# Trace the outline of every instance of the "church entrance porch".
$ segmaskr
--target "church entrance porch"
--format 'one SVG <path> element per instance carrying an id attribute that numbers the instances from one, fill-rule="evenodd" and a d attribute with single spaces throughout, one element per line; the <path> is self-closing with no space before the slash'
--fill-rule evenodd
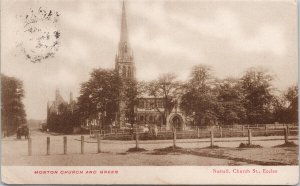
<path id="1" fill-rule="evenodd" d="M 185 122 L 184 118 L 181 114 L 177 113 L 171 113 L 167 119 L 167 124 L 166 129 L 168 130 L 172 130 L 173 126 L 174 127 L 178 130 L 184 130 L 185 126 Z"/>

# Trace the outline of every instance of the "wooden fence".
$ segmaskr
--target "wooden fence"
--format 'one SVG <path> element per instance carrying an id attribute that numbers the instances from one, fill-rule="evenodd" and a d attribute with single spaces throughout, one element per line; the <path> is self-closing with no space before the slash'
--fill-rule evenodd
<path id="1" fill-rule="evenodd" d="M 223 126 L 207 126 L 195 127 L 184 130 L 177 130 L 177 138 L 180 139 L 208 138 L 210 136 L 210 132 L 213 131 L 215 137 L 219 138 L 230 137 L 245 137 L 248 135 L 247 132 L 248 129 L 251 129 L 253 136 L 280 136 L 284 135 L 283 129 L 286 128 L 288 129 L 289 135 L 295 136 L 298 135 L 298 126 L 293 124 L 267 124 L 263 125 L 245 125 Z M 137 131 L 123 130 L 115 130 L 111 132 L 103 130 L 102 131 L 96 130 L 91 133 L 91 137 L 95 137 L 99 133 L 104 139 L 113 140 L 133 140 L 134 138 L 133 133 Z M 159 130 L 156 134 L 150 130 L 149 132 L 138 131 L 140 139 L 143 140 L 168 139 L 172 139 L 173 135 L 173 130 Z"/>
<path id="2" fill-rule="evenodd" d="M 217 128 L 212 128 L 208 131 L 208 135 L 206 130 L 205 132 L 205 137 L 209 138 L 210 140 L 210 147 L 214 147 L 215 137 L 223 138 L 223 132 L 227 130 L 220 127 L 219 127 Z M 188 132 L 192 132 L 192 134 L 195 134 L 195 131 L 178 131 L 175 129 L 172 131 L 167 131 L 158 133 L 156 137 L 158 137 L 158 135 L 166 136 L 167 135 L 171 135 L 171 139 L 173 139 L 173 148 L 177 147 L 176 143 L 177 139 L 181 137 Z M 264 127 L 265 131 L 263 132 L 274 132 L 274 130 L 282 132 L 280 134 L 284 136 L 284 143 L 288 143 L 289 141 L 289 136 L 290 136 L 292 132 L 294 132 L 298 133 L 298 129 L 297 127 L 297 132 L 295 127 L 286 126 L 286 127 L 280 129 L 272 129 L 268 130 L 268 127 Z M 257 131 L 261 129 L 260 128 L 250 129 L 245 130 L 245 127 L 242 127 L 242 131 L 238 130 L 234 132 L 241 134 L 240 133 L 242 132 L 242 136 L 247 138 L 247 144 L 251 146 L 251 144 L 256 130 L 256 135 L 257 133 L 262 131 Z M 136 132 L 132 134 L 134 135 L 130 135 L 131 139 L 135 138 L 135 149 L 139 149 L 140 148 L 140 144 L 139 142 L 140 138 L 143 133 Z M 105 137 L 105 135 L 101 136 L 99 133 L 97 136 L 96 134 L 97 140 L 95 143 L 97 143 L 97 153 L 101 153 L 101 137 Z M 67 136 L 63 136 L 63 154 L 68 154 L 67 149 L 68 149 L 67 140 Z M 84 136 L 81 136 L 80 141 L 80 148 L 81 154 L 84 154 L 85 143 Z M 46 155 L 50 155 L 50 137 L 46 137 Z M 28 156 L 32 156 L 32 139 L 28 137 Z M 197 137 L 199 138 L 204 136 L 200 131 L 199 127 L 196 132 Z M 228 128 L 231 129 L 232 131 L 232 128 Z"/>

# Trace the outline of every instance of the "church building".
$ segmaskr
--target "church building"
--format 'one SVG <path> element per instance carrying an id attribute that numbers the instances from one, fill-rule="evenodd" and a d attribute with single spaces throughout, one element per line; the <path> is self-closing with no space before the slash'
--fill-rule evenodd
<path id="1" fill-rule="evenodd" d="M 59 106 L 62 105 L 62 104 L 67 106 L 71 111 L 75 109 L 74 108 L 76 103 L 74 99 L 73 101 L 73 95 L 71 91 L 70 96 L 69 102 L 65 101 L 63 97 L 61 95 L 59 90 L 57 89 L 56 88 L 55 95 L 55 99 L 52 101 L 48 101 L 47 106 L 47 121 L 52 113 L 53 114 L 59 115 L 60 113 L 60 111 Z"/>
<path id="2" fill-rule="evenodd" d="M 155 125 L 159 127 L 164 129 L 169 130 L 174 126 L 179 129 L 185 129 L 186 125 L 186 118 L 180 110 L 179 105 L 175 106 L 171 113 L 167 116 L 166 121 L 166 125 L 163 124 L 163 119 L 161 111 L 164 109 L 163 104 L 162 98 L 155 98 L 147 95 L 143 95 L 138 98 L 138 104 L 134 107 L 135 123 L 139 125 L 146 125 L 151 126 Z M 125 88 L 127 82 L 136 80 L 136 71 L 133 52 L 129 42 L 126 13 L 125 3 L 123 0 L 122 9 L 121 26 L 120 39 L 116 56 L 115 61 L 115 69 L 118 73 L 122 80 L 123 84 L 123 89 Z M 128 118 L 126 117 L 126 113 L 128 109 L 126 98 L 124 94 L 124 90 L 121 90 L 121 99 L 119 105 L 119 111 L 117 115 L 117 121 L 120 127 L 124 126 L 128 122 Z"/>

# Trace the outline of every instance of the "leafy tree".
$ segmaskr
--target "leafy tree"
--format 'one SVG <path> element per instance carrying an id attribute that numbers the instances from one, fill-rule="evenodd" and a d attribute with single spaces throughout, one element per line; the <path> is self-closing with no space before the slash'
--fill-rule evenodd
<path id="1" fill-rule="evenodd" d="M 273 104 L 275 120 L 279 122 L 288 123 L 292 122 L 293 123 L 297 123 L 298 121 L 298 87 L 295 85 L 290 87 L 280 96 L 276 97 L 276 100 L 275 98 Z"/>
<path id="2" fill-rule="evenodd" d="M 122 99 L 123 100 L 126 102 L 126 110 L 125 117 L 129 119 L 129 123 L 133 124 L 135 121 L 135 117 L 134 108 L 137 104 L 138 98 L 137 100 L 138 92 L 138 82 L 132 79 L 126 79 L 122 81 L 122 90 L 124 91 L 121 96 L 123 96 Z"/>
<path id="3" fill-rule="evenodd" d="M 58 113 L 49 113 L 48 122 L 49 129 L 52 131 L 62 133 L 72 133 L 74 127 L 79 127 L 80 125 L 80 117 L 78 107 L 76 103 L 72 103 L 68 104 L 67 103 L 63 103 L 58 106 Z"/>
<path id="4" fill-rule="evenodd" d="M 7 134 L 5 135 L 10 135 L 15 133 L 18 126 L 22 124 L 26 123 L 26 115 L 23 102 L 22 101 L 24 97 L 23 81 L 22 83 L 22 81 L 18 79 L 13 77 L 9 77 L 3 74 L 1 74 L 1 100 L 2 104 L 1 109 L 1 114 L 2 130 Z"/>
<path id="5" fill-rule="evenodd" d="M 298 86 L 290 86 L 284 96 L 286 100 L 288 105 L 287 109 L 288 115 L 290 119 L 289 122 L 292 122 L 297 123 L 298 121 Z"/>
<path id="6" fill-rule="evenodd" d="M 194 67 L 193 67 L 190 79 L 185 86 L 185 90 L 182 98 L 180 106 L 183 111 L 187 114 L 193 116 L 195 121 L 197 125 L 206 124 L 210 124 L 217 120 L 217 109 L 218 105 L 217 96 L 215 81 L 214 76 L 213 78 L 211 67 L 203 65 L 199 65 Z"/>
<path id="7" fill-rule="evenodd" d="M 248 122 L 253 124 L 256 123 L 267 123 L 272 121 L 272 111 L 271 109 L 273 97 L 272 92 L 273 88 L 271 83 L 274 77 L 262 69 L 251 68 L 245 72 L 241 79 L 241 86 L 244 96 L 244 106 L 246 110 L 247 120 Z"/>
<path id="8" fill-rule="evenodd" d="M 120 80 L 117 74 L 114 70 L 94 69 L 90 76 L 90 79 L 86 82 L 82 83 L 78 100 L 79 111 L 83 119 L 88 119 L 86 118 L 95 119 L 99 119 L 99 115 L 104 116 L 105 120 L 104 124 L 107 124 L 115 119 L 118 108 L 118 104 L 120 96 L 119 87 L 120 89 L 121 84 Z"/>
<path id="9" fill-rule="evenodd" d="M 218 98 L 218 120 L 223 124 L 228 124 L 239 123 L 243 122 L 246 116 L 246 111 L 242 103 L 243 99 L 242 91 L 238 81 L 238 79 L 228 78 L 223 80 L 222 80 L 217 84 L 218 95 L 217 100 Z"/>
<path id="10" fill-rule="evenodd" d="M 284 123 L 288 121 L 289 119 L 286 106 L 286 101 L 283 96 L 284 95 L 279 95 L 281 96 L 274 96 L 274 98 L 272 104 L 273 109 L 274 121 Z"/>

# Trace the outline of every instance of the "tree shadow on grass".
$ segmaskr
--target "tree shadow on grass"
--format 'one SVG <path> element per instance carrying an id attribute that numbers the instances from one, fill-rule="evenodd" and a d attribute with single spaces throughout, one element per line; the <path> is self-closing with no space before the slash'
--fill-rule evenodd
<path id="1" fill-rule="evenodd" d="M 147 154 L 156 155 L 164 155 L 169 154 L 173 153 L 171 154 L 176 155 L 182 154 L 182 152 L 183 148 L 178 146 L 171 146 L 164 148 L 154 149 L 154 152 L 149 153 Z"/>
<path id="2" fill-rule="evenodd" d="M 202 149 L 219 149 L 220 147 L 216 145 L 212 145 L 214 146 L 209 146 L 201 148 Z"/>
<path id="3" fill-rule="evenodd" d="M 143 148 L 139 148 L 133 147 L 135 148 L 130 148 L 126 151 L 129 152 L 142 152 L 147 151 L 147 150 Z"/>
<path id="4" fill-rule="evenodd" d="M 292 142 L 287 142 L 283 144 L 279 145 L 273 146 L 274 148 L 287 147 L 298 147 L 298 145 L 291 141 Z"/>

